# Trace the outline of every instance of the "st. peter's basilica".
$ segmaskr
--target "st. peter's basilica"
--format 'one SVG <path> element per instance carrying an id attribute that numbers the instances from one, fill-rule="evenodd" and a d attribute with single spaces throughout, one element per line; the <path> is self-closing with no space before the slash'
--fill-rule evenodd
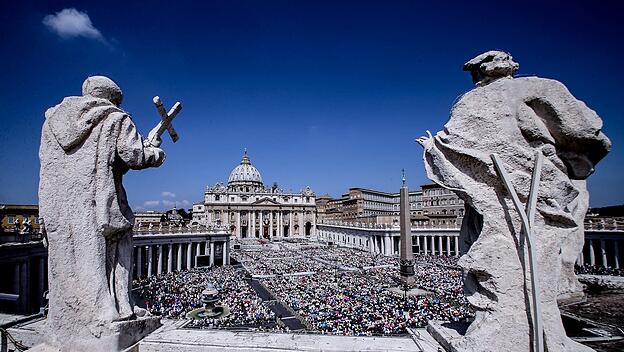
<path id="1" fill-rule="evenodd" d="M 229 227 L 236 238 L 263 238 L 268 240 L 279 239 L 287 237 L 304 237 L 308 238 L 315 235 L 316 227 L 316 204 L 314 192 L 308 187 L 297 193 L 283 191 L 275 184 L 271 187 L 265 187 L 260 172 L 251 163 L 246 150 L 241 161 L 231 172 L 226 186 L 221 181 L 206 189 L 203 202 L 193 204 L 193 223 L 211 226 L 225 225 Z"/>

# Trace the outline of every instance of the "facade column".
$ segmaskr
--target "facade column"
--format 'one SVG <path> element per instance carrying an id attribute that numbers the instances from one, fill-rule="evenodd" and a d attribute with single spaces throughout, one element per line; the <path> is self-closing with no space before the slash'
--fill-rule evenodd
<path id="1" fill-rule="evenodd" d="M 152 276 L 153 266 L 153 252 L 152 245 L 149 245 L 147 250 L 148 262 L 148 268 L 147 277 L 151 277 Z"/>
<path id="2" fill-rule="evenodd" d="M 255 211 L 249 211 L 248 214 L 249 219 L 248 224 L 248 236 L 249 238 L 253 238 L 255 237 L 254 224 L 254 215 Z"/>
<path id="3" fill-rule="evenodd" d="M 294 234 L 293 214 L 293 211 L 292 208 L 289 212 L 289 237 L 292 237 Z"/>
<path id="4" fill-rule="evenodd" d="M 269 230 L 268 232 L 270 241 L 271 240 L 273 240 L 273 212 L 271 209 L 269 212 Z"/>
<path id="5" fill-rule="evenodd" d="M 177 271 L 181 271 L 182 269 L 182 263 L 183 253 L 182 249 L 183 245 L 182 243 L 178 243 L 177 246 Z"/>
<path id="6" fill-rule="evenodd" d="M 424 245 L 423 248 L 424 246 L 424 254 L 427 255 L 428 253 L 428 239 L 427 235 L 425 235 L 422 237 Z"/>
<path id="7" fill-rule="evenodd" d="M 436 255 L 435 239 L 436 237 L 437 236 L 433 235 L 431 237 L 431 253 L 432 255 Z"/>
<path id="8" fill-rule="evenodd" d="M 606 268 L 607 266 L 608 268 L 608 262 L 607 258 L 605 241 L 606 240 L 602 239 L 600 241 L 600 247 L 602 259 L 602 266 Z"/>
<path id="9" fill-rule="evenodd" d="M 162 274 L 162 269 L 163 265 L 162 261 L 163 261 L 163 251 L 162 245 L 158 245 L 157 248 L 157 253 L 158 257 L 157 262 L 157 274 L 160 275 Z"/>
<path id="10" fill-rule="evenodd" d="M 237 218 L 236 225 L 236 230 L 235 237 L 237 238 L 241 238 L 241 217 L 240 210 L 239 210 L 235 212 L 236 216 L 236 220 Z"/>
<path id="11" fill-rule="evenodd" d="M 252 229 L 252 235 L 249 237 L 255 238 L 256 236 L 256 212 L 254 209 L 251 213 Z"/>
<path id="12" fill-rule="evenodd" d="M 446 249 L 447 253 L 445 253 L 449 256 L 451 256 L 451 248 L 450 244 L 451 238 L 450 236 L 445 236 L 446 242 Z"/>
<path id="13" fill-rule="evenodd" d="M 459 257 L 459 236 L 454 236 L 455 252 L 455 256 Z"/>
<path id="14" fill-rule="evenodd" d="M 190 270 L 191 268 L 192 258 L 192 242 L 190 242 L 186 244 L 186 250 L 187 254 L 186 266 L 187 270 Z"/>
<path id="15" fill-rule="evenodd" d="M 589 239 L 591 240 L 588 240 L 589 244 L 590 266 L 595 266 L 596 264 L 595 259 L 595 255 L 593 245 L 593 240 Z"/>
<path id="16" fill-rule="evenodd" d="M 277 234 L 279 238 L 283 237 L 283 235 L 282 214 L 281 210 L 277 212 Z"/>
<path id="17" fill-rule="evenodd" d="M 137 249 L 137 258 L 136 277 L 140 279 L 142 275 L 142 246 L 138 246 Z"/>
<path id="18" fill-rule="evenodd" d="M 614 267 L 615 269 L 619 269 L 620 268 L 619 261 L 619 241 L 617 240 L 613 240 L 614 250 Z"/>
<path id="19" fill-rule="evenodd" d="M 374 242 L 374 236 L 370 235 L 372 236 L 369 236 L 369 252 L 373 254 L 375 253 Z"/>
<path id="20" fill-rule="evenodd" d="M 210 247 L 210 266 L 213 267 L 214 265 L 215 247 L 215 243 L 212 241 L 211 240 Z"/>
<path id="21" fill-rule="evenodd" d="M 168 244 L 168 249 L 167 268 L 167 272 L 172 272 L 172 267 L 173 261 L 172 263 L 173 257 L 173 244 L 169 243 L 171 244 Z"/>

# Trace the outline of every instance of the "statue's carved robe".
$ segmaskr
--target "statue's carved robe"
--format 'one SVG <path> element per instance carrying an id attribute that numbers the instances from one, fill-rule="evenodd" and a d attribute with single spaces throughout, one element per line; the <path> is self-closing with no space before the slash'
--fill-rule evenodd
<path id="1" fill-rule="evenodd" d="M 49 341 L 54 345 L 71 344 L 73 339 L 79 341 L 82 336 L 99 336 L 107 323 L 133 316 L 129 290 L 132 268 L 132 238 L 131 231 L 134 219 L 122 185 L 122 176 L 130 169 L 140 169 L 157 165 L 156 151 L 151 147 L 144 147 L 142 139 L 129 115 L 107 100 L 88 96 L 66 97 L 61 103 L 46 112 L 39 155 L 41 164 L 39 193 L 40 215 L 43 219 L 49 243 L 49 305 L 48 326 L 56 330 L 54 336 L 65 341 Z M 71 337 L 62 335 L 72 331 Z"/>
<path id="2" fill-rule="evenodd" d="M 537 205 L 535 233 L 546 340 L 550 351 L 573 350 L 580 347 L 565 337 L 556 304 L 557 292 L 579 290 L 573 270 L 573 264 L 583 245 L 583 221 L 588 204 L 585 180 L 592 172 L 594 166 L 609 151 L 610 143 L 601 131 L 602 122 L 595 112 L 573 97 L 563 84 L 553 80 L 528 77 L 524 78 L 502 78 L 468 92 L 454 105 L 449 122 L 425 147 L 424 159 L 428 177 L 440 185 L 456 191 L 465 202 L 467 208 L 461 232 L 461 251 L 469 250 L 459 261 L 466 274 L 465 286 L 469 301 L 478 308 L 477 321 L 469 329 L 458 350 L 479 350 L 479 346 L 512 351 L 529 350 L 526 282 L 523 276 L 521 260 L 527 261 L 524 253 L 519 253 L 520 229 L 519 218 L 494 168 L 490 155 L 495 152 L 501 157 L 522 202 L 526 203 L 537 149 L 545 155 Z"/>

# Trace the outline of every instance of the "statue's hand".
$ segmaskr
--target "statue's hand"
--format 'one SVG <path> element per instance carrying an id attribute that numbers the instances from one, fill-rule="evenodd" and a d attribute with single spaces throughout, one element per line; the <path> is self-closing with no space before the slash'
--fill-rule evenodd
<path id="1" fill-rule="evenodd" d="M 154 161 L 153 163 L 155 167 L 161 166 L 165 159 L 165 154 L 163 150 L 157 147 L 152 147 L 151 149 L 153 150 L 154 156 Z"/>
<path id="2" fill-rule="evenodd" d="M 432 143 L 433 141 L 433 137 L 430 131 L 428 130 L 426 131 L 427 135 L 428 136 L 422 136 L 416 139 L 416 143 L 417 141 L 426 151 Z"/>
<path id="3" fill-rule="evenodd" d="M 162 140 L 160 136 L 158 136 L 158 126 L 157 126 L 149 132 L 147 140 L 145 142 L 150 145 L 154 147 L 158 147 L 162 144 Z"/>

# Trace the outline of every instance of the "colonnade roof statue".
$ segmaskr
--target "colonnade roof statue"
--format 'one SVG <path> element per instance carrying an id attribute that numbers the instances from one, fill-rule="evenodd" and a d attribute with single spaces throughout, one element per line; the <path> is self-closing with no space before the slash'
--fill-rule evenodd
<path id="1" fill-rule="evenodd" d="M 428 177 L 437 183 L 456 192 L 465 201 L 466 211 L 461 230 L 460 244 L 463 255 L 458 262 L 464 271 L 466 296 L 476 310 L 476 318 L 464 335 L 442 328 L 444 343 L 455 351 L 526 351 L 546 349 L 550 352 L 592 350 L 567 338 L 563 328 L 556 299 L 577 297 L 583 293 L 572 268 L 583 244 L 583 221 L 588 205 L 588 194 L 585 180 L 594 171 L 594 167 L 610 150 L 610 141 L 602 132 L 602 122 L 595 112 L 573 96 L 563 84 L 555 80 L 535 77 L 514 78 L 518 65 L 507 52 L 489 51 L 465 63 L 464 70 L 471 72 L 476 88 L 464 94 L 452 108 L 450 119 L 439 133 L 416 139 L 424 148 L 424 159 Z M 529 249 L 526 245 L 532 239 L 535 263 L 535 280 L 531 281 Z M 536 206 L 534 214 L 524 214 L 524 204 L 528 210 L 532 200 Z M 536 181 L 533 193 L 537 198 L 530 197 L 532 176 Z M 529 217 L 530 227 L 521 225 Z M 535 297 L 531 287 L 538 287 Z M 543 158 L 543 167 L 536 161 Z M 494 158 L 501 167 L 495 167 Z"/>
<path id="2" fill-rule="evenodd" d="M 39 194 L 40 214 L 44 221 L 49 245 L 49 311 L 46 322 L 45 344 L 34 349 L 72 351 L 114 351 L 123 348 L 141 332 L 146 333 L 160 324 L 157 318 L 143 316 L 146 312 L 133 306 L 130 294 L 130 284 L 132 269 L 132 228 L 134 217 L 128 204 L 122 182 L 123 175 L 130 169 L 141 169 L 160 166 L 166 156 L 160 147 L 160 135 L 166 130 L 174 131 L 170 125 L 172 114 L 161 114 L 162 122 L 150 132 L 148 139 L 142 139 L 128 113 L 120 108 L 123 95 L 116 83 L 104 76 L 93 76 L 85 80 L 81 96 L 65 97 L 62 102 L 46 111 L 39 154 L 41 164 Z"/>

